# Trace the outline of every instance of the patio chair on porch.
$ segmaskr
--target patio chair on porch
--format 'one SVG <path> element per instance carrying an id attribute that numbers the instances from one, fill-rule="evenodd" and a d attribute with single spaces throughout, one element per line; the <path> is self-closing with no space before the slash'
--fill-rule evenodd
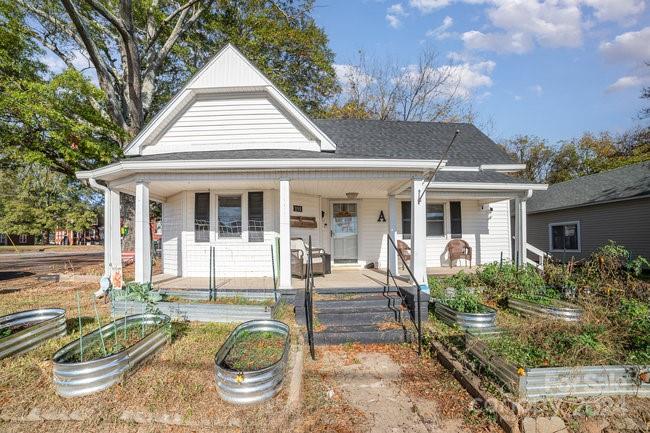
<path id="1" fill-rule="evenodd" d="M 449 257 L 449 266 L 453 268 L 453 260 L 465 259 L 469 264 L 470 269 L 471 267 L 472 253 L 472 249 L 466 241 L 462 239 L 452 239 L 446 246 L 445 251 L 448 251 Z"/>
<path id="2" fill-rule="evenodd" d="M 397 240 L 397 247 L 399 251 L 404 259 L 404 261 L 410 261 L 411 257 L 411 249 L 409 245 L 403 241 L 401 240 Z M 404 270 L 404 264 L 405 263 L 400 260 L 399 261 L 400 269 Z"/>
<path id="3" fill-rule="evenodd" d="M 306 277 L 307 263 L 307 246 L 302 238 L 296 237 L 298 238 L 291 238 L 291 269 L 292 275 L 303 279 Z M 324 262 L 325 251 L 321 248 L 311 248 L 312 256 L 313 273 L 323 275 L 325 271 Z"/>

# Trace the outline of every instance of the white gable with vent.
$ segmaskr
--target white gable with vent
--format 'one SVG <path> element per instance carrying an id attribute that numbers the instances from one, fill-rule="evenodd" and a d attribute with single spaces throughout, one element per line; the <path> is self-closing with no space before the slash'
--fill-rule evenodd
<path id="1" fill-rule="evenodd" d="M 336 146 L 320 129 L 235 48 L 228 44 L 159 112 L 126 149 L 126 155 L 147 155 L 179 152 L 220 151 L 251 149 L 281 149 L 315 151 L 334 151 Z"/>

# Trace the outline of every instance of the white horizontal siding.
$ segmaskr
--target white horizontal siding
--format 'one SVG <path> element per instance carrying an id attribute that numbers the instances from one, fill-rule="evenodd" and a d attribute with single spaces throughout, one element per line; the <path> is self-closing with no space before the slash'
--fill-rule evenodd
<path id="1" fill-rule="evenodd" d="M 210 151 L 248 149 L 287 149 L 320 151 L 318 143 L 310 139 L 298 128 L 266 97 L 262 96 L 249 97 L 245 96 L 231 97 L 215 95 L 211 97 L 197 100 L 173 122 L 171 126 L 161 135 L 156 144 L 143 148 L 143 155 L 184 151 Z"/>
<path id="2" fill-rule="evenodd" d="M 323 248 L 323 245 L 321 241 L 321 233 L 322 221 L 320 215 L 320 199 L 316 196 L 310 196 L 298 194 L 290 194 L 290 201 L 291 205 L 290 212 L 290 216 L 295 216 L 312 217 L 316 218 L 317 228 L 310 229 L 310 228 L 291 227 L 290 231 L 291 237 L 300 237 L 307 242 L 310 235 L 312 238 L 312 242 L 316 248 Z M 294 206 L 302 206 L 302 212 L 298 212 L 294 211 Z"/>
<path id="3" fill-rule="evenodd" d="M 379 213 L 383 211 L 385 216 L 387 215 L 388 203 L 387 199 L 362 199 L 359 205 L 359 232 L 360 236 L 359 249 L 359 260 L 361 265 L 372 263 L 381 267 L 385 267 L 386 263 L 386 238 L 388 227 L 387 222 L 378 222 Z"/>
<path id="4" fill-rule="evenodd" d="M 183 207 L 184 193 L 180 193 L 168 199 L 162 206 L 162 257 L 163 273 L 177 276 L 181 275 L 179 267 L 181 252 L 181 246 L 182 244 L 180 240 L 183 226 L 183 215 L 184 209 Z"/>

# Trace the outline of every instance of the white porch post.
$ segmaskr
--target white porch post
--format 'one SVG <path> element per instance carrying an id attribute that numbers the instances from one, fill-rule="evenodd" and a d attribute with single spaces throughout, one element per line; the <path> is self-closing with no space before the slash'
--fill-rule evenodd
<path id="1" fill-rule="evenodd" d="M 120 193 L 109 189 L 105 195 L 105 199 L 109 207 L 108 211 L 105 215 L 104 241 L 105 243 L 105 260 L 108 264 L 108 274 L 111 280 L 112 287 L 121 288 L 122 284 L 122 260 L 120 224 Z"/>
<path id="2" fill-rule="evenodd" d="M 514 225 L 513 229 L 514 235 L 514 252 L 513 259 L 516 266 L 519 266 L 520 262 L 520 222 L 521 218 L 520 209 L 520 198 L 516 197 L 514 200 Z"/>
<path id="3" fill-rule="evenodd" d="M 421 179 L 413 179 L 411 187 L 412 196 L 411 199 L 411 269 L 422 290 L 427 293 L 429 292 L 426 269 L 426 194 L 424 181 Z"/>
<path id="4" fill-rule="evenodd" d="M 397 235 L 398 222 L 397 209 L 397 201 L 394 195 L 388 195 L 388 225 L 387 232 L 396 244 L 397 241 L 396 237 Z M 387 268 L 393 275 L 397 275 L 398 265 L 398 255 L 397 251 L 391 244 L 389 248 L 387 244 L 389 250 L 387 264 Z"/>
<path id="5" fill-rule="evenodd" d="M 151 270 L 151 250 L 149 208 L 149 183 L 140 180 L 136 182 L 135 224 L 135 281 L 139 283 L 145 283 L 150 282 Z"/>
<path id="6" fill-rule="evenodd" d="M 291 263 L 290 240 L 290 190 L 289 179 L 281 179 L 279 187 L 280 191 L 280 207 L 279 212 L 280 222 L 279 226 L 280 234 L 280 255 L 279 260 L 280 264 L 279 289 L 291 289 Z"/>

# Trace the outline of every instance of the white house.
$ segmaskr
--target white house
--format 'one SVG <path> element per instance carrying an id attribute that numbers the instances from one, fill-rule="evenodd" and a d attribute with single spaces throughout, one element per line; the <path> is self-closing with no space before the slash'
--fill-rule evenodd
<path id="1" fill-rule="evenodd" d="M 279 287 L 291 289 L 290 238 L 311 236 L 315 247 L 321 247 L 331 254 L 333 266 L 387 266 L 387 234 L 411 244 L 411 267 L 418 281 L 426 282 L 427 267 L 448 266 L 445 246 L 451 238 L 463 238 L 473 247 L 473 265 L 511 258 L 511 239 L 514 235 L 519 263 L 528 247 L 525 234 L 526 199 L 537 189 L 545 189 L 545 185 L 522 183 L 503 173 L 521 170 L 496 144 L 471 124 L 358 120 L 320 120 L 308 118 L 232 45 L 226 46 L 159 112 L 125 150 L 126 158 L 96 170 L 79 172 L 78 176 L 105 193 L 105 274 L 120 274 L 119 192 L 136 196 L 136 281 L 144 282 L 150 279 L 149 220 L 149 199 L 163 203 L 163 273 L 181 277 L 208 277 L 210 246 L 216 247 L 217 277 L 271 276 L 271 249 L 279 238 Z M 508 201 L 514 199 L 517 203 L 515 228 L 511 228 Z M 458 129 L 460 133 L 445 158 L 445 150 Z M 309 221 L 308 227 L 296 227 L 297 216 Z M 431 183 L 426 180 L 440 162 L 440 169 Z M 395 269 L 396 257 L 392 252 L 389 266 Z"/>

